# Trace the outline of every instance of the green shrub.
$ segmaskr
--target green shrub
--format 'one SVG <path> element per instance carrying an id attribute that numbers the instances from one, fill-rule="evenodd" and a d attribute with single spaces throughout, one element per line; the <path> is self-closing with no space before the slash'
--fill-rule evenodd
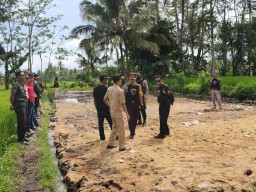
<path id="1" fill-rule="evenodd" d="M 230 77 L 227 76 L 223 77 L 219 77 L 219 78 L 222 82 L 222 96 L 225 97 L 233 98 L 237 99 L 241 101 L 246 100 L 256 100 L 256 77 L 251 77 L 247 76 L 241 77 Z M 188 78 L 182 74 L 177 74 L 170 78 L 165 80 L 165 83 L 169 85 L 170 86 L 172 91 L 183 94 L 192 94 L 205 95 L 208 93 L 210 81 L 211 78 L 204 75 L 202 75 L 199 77 Z"/>
<path id="2" fill-rule="evenodd" d="M 234 97 L 240 101 L 247 100 L 255 100 L 256 98 L 256 86 L 253 85 L 239 84 L 236 88 L 234 92 Z"/>
<path id="3" fill-rule="evenodd" d="M 199 94 L 200 92 L 201 87 L 200 84 L 194 83 L 190 83 L 188 84 L 184 87 L 184 89 L 185 91 L 190 93 L 193 94 Z"/>

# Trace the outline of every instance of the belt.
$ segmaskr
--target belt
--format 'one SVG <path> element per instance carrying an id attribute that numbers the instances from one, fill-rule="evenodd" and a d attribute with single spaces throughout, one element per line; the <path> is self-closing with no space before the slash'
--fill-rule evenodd
<path id="1" fill-rule="evenodd" d="M 17 102 L 28 102 L 28 100 L 16 100 L 18 101 L 14 101 Z"/>
<path id="2" fill-rule="evenodd" d="M 127 103 L 139 103 L 136 101 L 127 101 Z"/>

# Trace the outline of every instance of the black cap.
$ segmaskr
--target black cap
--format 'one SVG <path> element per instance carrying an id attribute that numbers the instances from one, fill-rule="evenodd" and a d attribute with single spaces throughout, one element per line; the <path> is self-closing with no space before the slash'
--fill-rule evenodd
<path id="1" fill-rule="evenodd" d="M 102 76 L 101 74 L 99 78 L 101 82 L 102 81 L 105 79 L 109 79 L 108 75 L 106 74 L 102 74 Z"/>
<path id="2" fill-rule="evenodd" d="M 137 73 L 137 81 L 143 80 L 142 79 L 142 75 L 139 73 Z"/>
<path id="3" fill-rule="evenodd" d="M 29 72 L 26 74 L 30 77 L 34 77 L 34 74 Z"/>
<path id="4" fill-rule="evenodd" d="M 123 76 L 119 74 L 116 74 L 112 76 L 112 79 L 114 82 L 115 83 L 120 80 L 125 78 Z"/>

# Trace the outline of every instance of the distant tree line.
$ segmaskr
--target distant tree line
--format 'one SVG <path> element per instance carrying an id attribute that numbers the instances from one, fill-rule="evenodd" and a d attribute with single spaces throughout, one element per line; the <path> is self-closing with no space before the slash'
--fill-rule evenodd
<path id="1" fill-rule="evenodd" d="M 65 58 L 68 52 L 59 46 L 65 39 L 65 37 L 60 35 L 61 31 L 67 29 L 67 26 L 56 26 L 55 23 L 62 17 L 61 15 L 51 16 L 47 16 L 46 12 L 50 9 L 56 6 L 53 0 L 1 0 L 0 3 L 0 63 L 4 68 L 4 76 L 5 88 L 8 89 L 10 84 L 11 77 L 16 69 L 17 70 L 26 63 L 28 71 L 32 72 L 35 65 L 42 70 L 43 59 L 47 54 L 48 66 L 52 64 L 52 59 L 54 55 L 60 64 Z M 35 63 L 34 58 L 35 55 L 39 56 L 41 61 L 40 63 Z"/>
<path id="2" fill-rule="evenodd" d="M 107 67 L 109 62 L 114 60 L 119 71 L 126 74 L 134 70 L 139 71 L 145 76 L 152 78 L 156 72 L 165 75 L 182 72 L 188 76 L 196 76 L 200 73 L 205 72 L 209 74 L 215 70 L 222 75 L 242 76 L 240 75 L 256 75 L 256 19 L 255 15 L 256 5 L 256 1 L 246 0 L 196 0 L 194 1 L 186 0 L 101 0 L 95 1 L 83 0 L 80 5 L 81 14 L 85 24 L 74 28 L 71 32 L 71 38 L 83 37 L 79 48 L 84 51 L 80 55 L 80 65 L 93 73 L 100 65 L 105 63 Z"/>

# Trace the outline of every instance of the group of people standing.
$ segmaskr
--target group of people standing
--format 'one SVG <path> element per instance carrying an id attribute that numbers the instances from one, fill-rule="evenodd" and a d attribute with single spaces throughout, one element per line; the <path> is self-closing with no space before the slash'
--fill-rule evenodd
<path id="1" fill-rule="evenodd" d="M 130 133 L 130 139 L 133 140 L 136 134 L 136 129 L 137 125 L 147 126 L 146 125 L 147 116 L 146 111 L 146 106 L 148 98 L 149 89 L 147 81 L 142 78 L 141 74 L 131 73 L 129 75 L 129 83 L 125 84 L 121 90 L 122 81 L 124 78 L 120 75 L 116 75 L 112 76 L 112 78 L 114 85 L 108 88 L 107 86 L 109 78 L 108 75 L 104 74 L 100 76 L 100 84 L 94 88 L 93 93 L 94 101 L 98 116 L 98 121 L 100 137 L 101 140 L 105 140 L 104 127 L 104 118 L 108 121 L 111 129 L 112 129 L 107 149 L 115 148 L 115 140 L 119 139 L 119 150 L 124 152 L 131 149 L 125 147 L 125 128 L 123 116 L 123 112 L 126 114 L 128 122 Z M 157 96 L 159 105 L 160 127 L 160 133 L 154 138 L 160 139 L 164 139 L 168 135 L 170 135 L 169 127 L 167 123 L 168 117 L 169 117 L 170 107 L 173 102 L 170 96 L 171 92 L 168 86 L 164 84 L 162 76 L 159 75 L 155 77 L 155 81 L 158 87 L 157 92 Z"/>
<path id="2" fill-rule="evenodd" d="M 40 108 L 40 113 L 43 113 L 40 100 L 42 94 L 44 89 L 41 83 L 38 75 L 33 73 L 26 73 L 22 71 L 17 71 L 15 74 L 17 81 L 12 85 L 10 100 L 11 104 L 10 109 L 15 110 L 17 118 L 17 129 L 18 141 L 22 144 L 28 144 L 29 138 L 32 134 L 33 135 L 37 128 L 39 128 L 39 121 L 38 123 L 39 115 L 39 106 Z"/>

